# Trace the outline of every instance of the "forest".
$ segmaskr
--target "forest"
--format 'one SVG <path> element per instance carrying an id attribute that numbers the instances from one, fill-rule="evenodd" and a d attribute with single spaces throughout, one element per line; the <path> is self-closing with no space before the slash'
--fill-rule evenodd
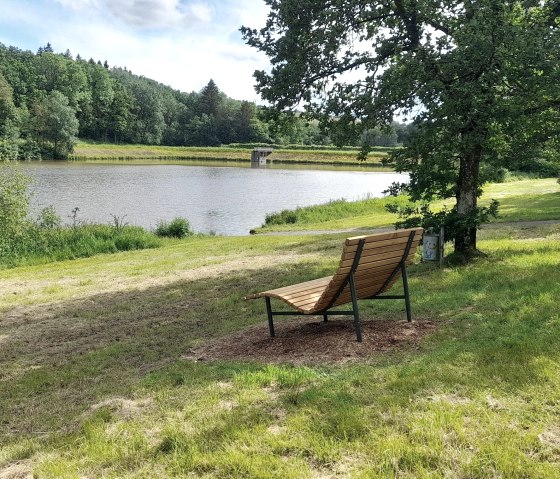
<path id="1" fill-rule="evenodd" d="M 79 54 L 74 58 L 71 52 L 55 53 L 50 43 L 34 52 L 0 44 L 0 160 L 65 159 L 71 153 L 76 137 L 86 140 L 116 143 L 179 146 L 215 146 L 239 143 L 330 145 L 333 141 L 328 134 L 320 130 L 317 122 L 307 121 L 298 114 L 268 115 L 265 107 L 227 97 L 212 80 L 199 92 L 182 92 L 148 78 L 134 74 L 125 67 L 110 67 L 107 61 L 84 60 Z M 409 135 L 412 126 L 394 123 L 391 129 L 371 129 L 355 140 L 355 145 L 396 146 L 403 143 Z"/>

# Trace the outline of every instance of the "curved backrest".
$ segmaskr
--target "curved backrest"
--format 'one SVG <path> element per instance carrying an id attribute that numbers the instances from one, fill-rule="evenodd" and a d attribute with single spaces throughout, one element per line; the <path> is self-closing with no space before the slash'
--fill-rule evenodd
<path id="1" fill-rule="evenodd" d="M 334 306 L 350 302 L 351 298 L 350 288 L 348 282 L 350 273 L 354 268 L 354 277 L 357 299 L 367 299 L 378 295 L 390 289 L 400 276 L 401 272 L 400 265 L 404 258 L 405 264 L 411 264 L 422 236 L 423 228 L 412 228 L 385 233 L 353 237 L 346 239 L 338 269 L 333 276 L 330 282 L 315 305 L 313 310 L 324 310 Z"/>

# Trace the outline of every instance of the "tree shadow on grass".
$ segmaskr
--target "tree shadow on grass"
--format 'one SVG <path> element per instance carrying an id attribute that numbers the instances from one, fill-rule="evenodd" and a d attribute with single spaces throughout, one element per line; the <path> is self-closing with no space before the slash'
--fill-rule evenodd
<path id="1" fill-rule="evenodd" d="M 258 323 L 262 325 L 262 335 L 267 336 L 264 306 L 261 301 L 244 301 L 242 296 L 252 292 L 301 281 L 322 275 L 324 267 L 318 264 L 308 264 L 306 273 L 297 265 L 264 268 L 257 271 L 238 271 L 221 277 L 184 281 L 146 289 L 97 295 L 53 305 L 31 308 L 27 314 L 7 320 L 1 334 L 0 368 L 3 372 L 2 383 L 7 386 L 0 394 L 0 434 L 8 439 L 58 431 L 72 431 L 79 425 L 85 412 L 106 399 L 130 395 L 142 385 L 173 387 L 173 376 L 203 383 L 229 378 L 243 367 L 260 368 L 258 364 L 243 366 L 237 363 L 198 363 L 183 359 L 192 349 L 210 340 L 223 337 Z M 560 268 L 506 264 L 509 257 L 506 252 L 496 264 L 489 259 L 449 277 L 442 269 L 416 278 L 411 270 L 414 316 L 445 325 L 419 350 L 406 350 L 396 355 L 382 356 L 364 367 L 383 367 L 383 363 L 403 370 L 392 382 L 376 385 L 388 394 L 399 390 L 407 397 L 436 387 L 452 388 L 462 384 L 483 389 L 499 383 L 513 392 L 542 380 L 541 358 L 557 360 L 560 347 L 559 319 L 553 301 L 560 281 Z M 363 321 L 374 319 L 402 320 L 403 306 L 400 301 L 362 303 Z M 320 327 L 310 329 L 306 317 L 300 326 L 309 334 L 326 334 Z M 353 328 L 345 328 L 341 341 L 351 340 L 355 346 Z M 160 384 L 145 381 L 154 371 Z M 413 365 L 403 360 L 408 354 L 414 357 Z M 296 347 L 305 348 L 305 342 L 299 341 Z M 259 361 L 253 351 L 250 359 Z M 511 255 L 531 254 L 515 251 Z"/>

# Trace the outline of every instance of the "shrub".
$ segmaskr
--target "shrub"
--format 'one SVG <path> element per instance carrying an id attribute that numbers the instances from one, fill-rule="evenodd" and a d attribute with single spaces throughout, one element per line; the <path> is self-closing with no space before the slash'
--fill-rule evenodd
<path id="1" fill-rule="evenodd" d="M 127 226 L 123 217 L 114 217 L 115 225 L 80 225 L 76 218 L 79 207 L 73 210 L 73 225 L 69 227 L 62 227 L 60 218 L 52 206 L 42 209 L 35 222 L 28 220 L 30 194 L 28 190 L 30 179 L 19 170 L 8 165 L 0 166 L 0 268 L 82 257 L 103 253 L 158 247 L 162 243 L 158 237 L 140 227 Z M 190 234 L 188 221 L 177 218 L 168 227 L 174 236 Z"/>
<path id="2" fill-rule="evenodd" d="M 193 234 L 192 230 L 191 230 L 189 221 L 185 218 L 180 217 L 176 217 L 169 223 L 164 220 L 160 221 L 155 231 L 156 236 L 165 237 L 183 238 L 189 236 Z"/>
<path id="3" fill-rule="evenodd" d="M 298 212 L 291 210 L 286 209 L 278 213 L 273 213 L 266 215 L 265 220 L 265 225 L 270 225 L 295 224 L 298 219 Z"/>
<path id="4" fill-rule="evenodd" d="M 49 229 L 56 228 L 60 227 L 61 223 L 61 218 L 56 212 L 55 208 L 51 205 L 42 209 L 39 214 L 37 218 L 37 225 L 43 228 Z"/>
<path id="5" fill-rule="evenodd" d="M 7 164 L 0 166 L 0 249 L 7 248 L 24 232 L 26 226 L 29 207 L 30 195 L 28 189 L 30 178 L 14 167 Z"/>

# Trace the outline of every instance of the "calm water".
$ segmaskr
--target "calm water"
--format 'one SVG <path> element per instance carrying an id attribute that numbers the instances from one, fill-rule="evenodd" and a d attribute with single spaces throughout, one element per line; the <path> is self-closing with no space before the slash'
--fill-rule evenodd
<path id="1" fill-rule="evenodd" d="M 196 232 L 211 232 L 228 235 L 244 235 L 264 222 L 266 214 L 284 209 L 323 203 L 333 199 L 345 198 L 349 200 L 362 198 L 366 195 L 379 196 L 393 181 L 405 181 L 407 176 L 393 173 L 288 169 L 255 169 L 240 167 L 197 166 L 156 164 L 140 165 L 41 162 L 24 164 L 24 169 L 35 179 L 33 187 L 33 206 L 36 210 L 52 204 L 63 219 L 67 219 L 73 208 L 79 207 L 78 219 L 90 222 L 113 223 L 111 215 L 126 216 L 125 221 L 131 224 L 154 228 L 161 219 L 170 220 L 177 216 L 187 217 Z"/>

